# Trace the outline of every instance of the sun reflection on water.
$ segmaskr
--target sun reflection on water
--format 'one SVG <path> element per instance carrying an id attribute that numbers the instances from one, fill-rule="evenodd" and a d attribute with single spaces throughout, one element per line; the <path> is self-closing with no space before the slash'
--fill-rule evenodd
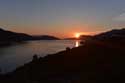
<path id="1" fill-rule="evenodd" d="M 75 47 L 78 47 L 79 45 L 79 41 L 76 41 L 75 43 Z"/>

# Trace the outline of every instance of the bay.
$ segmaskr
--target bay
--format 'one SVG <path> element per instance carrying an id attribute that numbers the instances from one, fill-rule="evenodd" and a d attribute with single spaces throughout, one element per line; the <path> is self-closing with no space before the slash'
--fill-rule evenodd
<path id="1" fill-rule="evenodd" d="M 43 57 L 47 55 L 47 54 L 51 54 L 61 51 L 65 50 L 66 47 L 70 47 L 71 48 L 76 47 L 78 46 L 78 42 L 80 41 L 77 40 L 42 40 L 38 41 L 30 41 L 23 43 L 15 44 L 10 46 L 2 47 L 0 49 L 0 69 L 3 71 L 0 73 L 5 73 L 13 71 L 13 70 L 22 65 L 31 61 L 34 54 L 36 54 L 40 57 Z"/>

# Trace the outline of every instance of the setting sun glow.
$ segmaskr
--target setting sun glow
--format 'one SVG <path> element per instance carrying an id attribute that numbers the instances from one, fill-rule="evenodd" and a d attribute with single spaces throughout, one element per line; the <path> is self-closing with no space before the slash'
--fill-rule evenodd
<path id="1" fill-rule="evenodd" d="M 78 38 L 80 37 L 80 33 L 75 33 L 75 37 Z"/>

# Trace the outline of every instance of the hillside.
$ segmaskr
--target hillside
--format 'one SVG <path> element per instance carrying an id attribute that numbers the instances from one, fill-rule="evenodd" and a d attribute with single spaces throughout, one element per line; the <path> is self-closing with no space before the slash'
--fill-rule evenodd
<path id="1" fill-rule="evenodd" d="M 38 36 L 33 36 L 26 34 L 22 33 L 18 33 L 14 32 L 1 29 L 0 30 L 0 42 L 15 42 L 22 41 L 35 40 L 55 40 L 60 39 L 53 36 L 46 35 Z"/>
<path id="2" fill-rule="evenodd" d="M 33 37 L 32 36 L 22 33 L 18 33 L 4 30 L 2 29 L 0 29 L 0 41 L 20 41 L 29 40 Z"/>
<path id="3" fill-rule="evenodd" d="M 125 41 L 125 29 L 124 28 L 122 29 L 116 29 L 102 33 L 94 36 L 94 38 L 99 40 L 103 40 L 108 41 L 106 40 L 111 41 L 115 41 L 113 42 L 118 41 Z"/>
<path id="4" fill-rule="evenodd" d="M 37 36 L 32 36 L 33 40 L 61 40 L 58 38 L 53 36 L 47 35 L 39 35 Z"/>

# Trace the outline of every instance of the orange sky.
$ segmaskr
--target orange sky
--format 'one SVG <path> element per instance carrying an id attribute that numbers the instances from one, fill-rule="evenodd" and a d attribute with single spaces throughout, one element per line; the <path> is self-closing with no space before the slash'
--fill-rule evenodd
<path id="1" fill-rule="evenodd" d="M 75 33 L 80 32 L 81 34 L 81 32 L 87 35 L 96 34 L 100 32 L 107 31 L 113 29 L 125 28 L 125 0 L 1 0 L 0 5 L 0 27 L 5 29 L 17 32 L 20 32 L 34 35 L 52 35 L 61 38 L 73 37 Z"/>

